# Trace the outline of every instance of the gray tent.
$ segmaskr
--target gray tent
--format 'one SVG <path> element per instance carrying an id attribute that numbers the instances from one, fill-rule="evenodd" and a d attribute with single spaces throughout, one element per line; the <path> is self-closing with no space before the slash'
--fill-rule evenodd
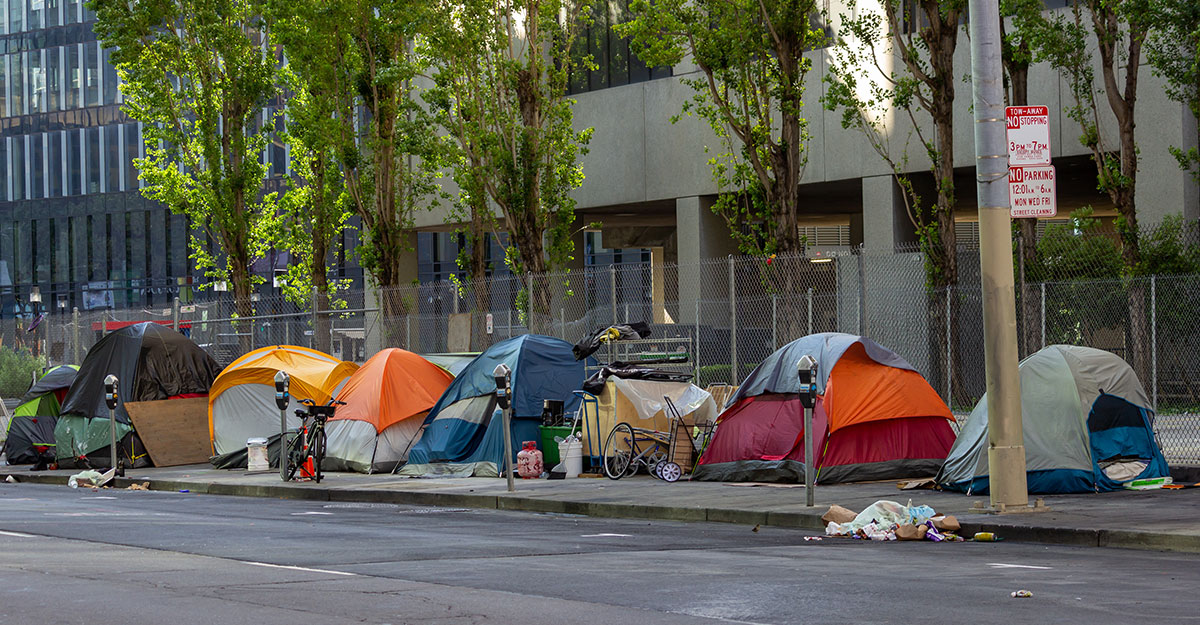
<path id="1" fill-rule="evenodd" d="M 1127 363 L 1113 353 L 1086 347 L 1053 344 L 1032 355 L 1020 364 L 1021 401 L 1029 493 L 1093 492 L 1114 490 L 1133 479 L 1169 476 L 1169 471 L 1153 433 L 1153 412 L 1143 386 Z M 987 494 L 989 479 L 987 444 L 988 414 L 986 396 L 979 401 L 960 432 L 936 479 L 943 488 L 975 494 Z"/>

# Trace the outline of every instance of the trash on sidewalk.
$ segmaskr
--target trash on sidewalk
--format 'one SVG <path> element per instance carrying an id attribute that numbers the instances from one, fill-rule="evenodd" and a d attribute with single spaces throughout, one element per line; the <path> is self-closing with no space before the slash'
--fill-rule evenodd
<path id="1" fill-rule="evenodd" d="M 978 532 L 973 536 L 973 540 L 979 542 L 997 542 L 1003 540 L 1003 538 L 998 536 L 991 532 Z"/>
<path id="2" fill-rule="evenodd" d="M 1149 490 L 1160 489 L 1172 484 L 1173 480 L 1170 476 L 1153 478 L 1137 479 L 1131 481 L 1125 484 L 1124 488 L 1128 490 Z"/>
<path id="3" fill-rule="evenodd" d="M 18 481 L 14 476 L 10 475 L 7 475 L 5 481 L 8 483 L 18 483 Z"/>
<path id="4" fill-rule="evenodd" d="M 834 504 L 821 518 L 826 524 L 826 535 L 883 541 L 900 540 L 928 540 L 936 542 L 957 542 L 966 540 L 952 532 L 961 528 L 956 518 L 948 515 L 939 515 L 932 507 L 925 505 L 913 505 L 912 500 L 906 506 L 893 501 L 879 500 L 856 515 L 850 510 Z"/>
<path id="5" fill-rule="evenodd" d="M 935 478 L 921 478 L 897 482 L 897 488 L 901 490 L 926 489 L 934 489 L 936 485 L 936 481 Z"/>
<path id="6" fill-rule="evenodd" d="M 823 540 L 823 537 L 819 536 L 806 536 L 805 538 L 804 536 L 804 541 L 819 541 Z"/>
<path id="7" fill-rule="evenodd" d="M 68 482 L 68 486 L 72 488 L 77 488 L 81 486 L 86 487 L 95 487 L 102 483 L 103 474 L 94 470 L 86 470 L 69 477 Z"/>
<path id="8" fill-rule="evenodd" d="M 1027 598 L 1032 597 L 1032 592 L 1028 590 L 1022 589 L 1010 593 L 1010 596 L 1014 598 Z"/>
<path id="9" fill-rule="evenodd" d="M 144 482 L 140 484 L 132 484 L 126 488 L 128 490 L 135 490 L 148 491 L 149 489 L 150 482 Z"/>

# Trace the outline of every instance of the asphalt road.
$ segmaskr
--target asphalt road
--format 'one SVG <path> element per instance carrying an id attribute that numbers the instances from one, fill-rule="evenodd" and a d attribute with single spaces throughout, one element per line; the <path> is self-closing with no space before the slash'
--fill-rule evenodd
<path id="1" fill-rule="evenodd" d="M 74 490 L 61 487 L 0 483 L 0 624 L 107 623 L 173 625 L 228 623 L 280 624 L 519 623 L 657 624 L 706 622 L 939 624 L 946 623 L 1200 623 L 1200 559 L 1192 555 L 1007 543 L 876 543 L 841 539 L 803 540 L 813 533 L 766 527 L 638 521 L 377 504 L 331 503 L 210 496 L 182 493 Z M 1032 590 L 1032 598 L 1013 599 L 1010 591 Z"/>

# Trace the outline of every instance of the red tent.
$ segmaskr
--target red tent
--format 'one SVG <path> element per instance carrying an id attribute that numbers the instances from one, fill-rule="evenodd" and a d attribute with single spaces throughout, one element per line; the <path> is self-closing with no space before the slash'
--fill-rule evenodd
<path id="1" fill-rule="evenodd" d="M 832 483 L 935 475 L 954 441 L 951 412 L 925 379 L 900 357 L 866 338 L 838 333 L 826 333 L 797 339 L 768 358 L 748 377 L 726 411 L 720 416 L 715 436 L 699 460 L 693 479 L 724 481 L 804 481 L 804 432 L 795 363 L 807 353 L 819 361 L 818 394 L 813 420 L 815 438 L 817 482 Z"/>

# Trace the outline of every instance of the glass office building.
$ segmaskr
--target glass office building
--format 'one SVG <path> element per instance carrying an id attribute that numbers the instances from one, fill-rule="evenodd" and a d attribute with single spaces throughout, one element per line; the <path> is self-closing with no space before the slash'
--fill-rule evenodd
<path id="1" fill-rule="evenodd" d="M 30 312 L 28 296 L 35 285 L 41 291 L 43 311 L 160 305 L 172 300 L 188 272 L 185 220 L 141 196 L 133 159 L 142 155 L 141 126 L 121 113 L 117 74 L 93 32 L 94 16 L 79 0 L 0 0 L 0 170 L 5 174 L 0 183 L 0 317 Z"/>

